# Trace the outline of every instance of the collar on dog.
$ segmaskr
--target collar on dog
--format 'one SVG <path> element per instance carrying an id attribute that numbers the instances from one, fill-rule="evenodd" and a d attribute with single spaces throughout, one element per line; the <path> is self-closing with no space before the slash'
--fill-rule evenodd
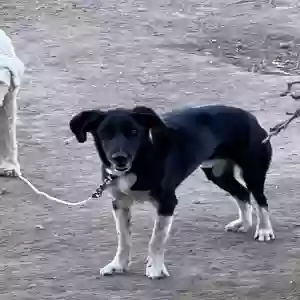
<path id="1" fill-rule="evenodd" d="M 153 144 L 153 138 L 152 131 L 150 128 L 149 133 L 149 138 L 151 143 Z"/>
<path id="2" fill-rule="evenodd" d="M 114 171 L 108 168 L 104 169 L 107 173 L 108 174 L 104 177 L 103 182 L 96 190 L 96 192 L 92 194 L 92 198 L 100 198 L 102 195 L 107 186 L 109 185 L 115 180 L 119 177 L 126 174 L 128 172 L 122 172 Z"/>
<path id="3" fill-rule="evenodd" d="M 106 168 L 105 170 L 109 175 L 110 176 L 113 178 L 114 178 L 120 177 L 128 173 L 129 171 L 130 170 L 123 171 L 113 170 L 109 168 Z"/>

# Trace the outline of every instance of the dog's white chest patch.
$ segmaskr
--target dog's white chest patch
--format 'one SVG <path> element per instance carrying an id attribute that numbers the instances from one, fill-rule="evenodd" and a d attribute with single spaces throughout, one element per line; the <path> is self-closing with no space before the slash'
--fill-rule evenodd
<path id="1" fill-rule="evenodd" d="M 131 188 L 135 183 L 137 179 L 137 177 L 134 173 L 130 173 L 123 176 L 120 176 L 113 185 L 109 189 L 108 187 L 108 191 L 115 200 L 128 204 L 128 205 L 133 202 L 141 203 L 145 202 L 149 202 L 153 203 L 154 202 L 151 196 L 150 195 L 149 191 L 135 191 L 131 190 Z"/>
<path id="2" fill-rule="evenodd" d="M 131 188 L 135 183 L 137 179 L 137 177 L 134 173 L 131 173 L 127 174 L 118 178 L 116 184 L 118 188 L 121 192 L 126 194 L 131 192 L 130 191 Z"/>
<path id="3" fill-rule="evenodd" d="M 125 195 L 132 199 L 133 202 L 141 203 L 148 202 L 153 202 L 153 199 L 150 197 L 149 192 L 150 191 L 132 191 L 130 192 Z"/>

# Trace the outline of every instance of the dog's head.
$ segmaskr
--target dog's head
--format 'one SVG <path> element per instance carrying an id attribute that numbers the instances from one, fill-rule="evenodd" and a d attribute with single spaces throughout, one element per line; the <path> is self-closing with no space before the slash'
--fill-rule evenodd
<path id="1" fill-rule="evenodd" d="M 76 138 L 79 143 L 85 143 L 88 131 L 92 134 L 99 149 L 98 150 L 103 161 L 108 164 L 112 170 L 120 172 L 125 172 L 129 170 L 140 148 L 147 142 L 151 141 L 161 133 L 167 130 L 166 126 L 159 116 L 151 109 L 143 106 L 136 106 L 133 110 L 119 109 L 106 111 L 94 110 L 83 111 L 73 117 L 70 122 L 70 127 Z"/>

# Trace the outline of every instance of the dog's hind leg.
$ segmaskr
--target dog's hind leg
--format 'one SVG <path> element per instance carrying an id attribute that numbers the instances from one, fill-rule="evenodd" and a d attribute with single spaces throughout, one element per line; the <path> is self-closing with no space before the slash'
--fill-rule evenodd
<path id="1" fill-rule="evenodd" d="M 265 171 L 261 168 L 260 164 L 255 167 L 255 164 L 252 164 L 250 169 L 245 169 L 244 178 L 248 188 L 252 194 L 257 203 L 257 225 L 255 234 L 254 238 L 259 241 L 268 241 L 276 238 L 275 237 L 270 218 L 267 200 L 266 196 L 264 192 L 265 175 Z"/>
<path id="2" fill-rule="evenodd" d="M 272 150 L 270 142 L 263 144 L 259 141 L 258 143 L 254 144 L 251 148 L 243 165 L 243 177 L 248 189 L 252 194 L 257 203 L 257 225 L 255 234 L 254 238 L 259 241 L 268 241 L 276 238 L 275 237 L 270 218 L 268 206 L 268 202 L 264 191 L 266 175 L 269 168 L 272 157 Z"/>
<path id="3" fill-rule="evenodd" d="M 232 195 L 236 201 L 239 213 L 239 217 L 225 226 L 225 231 L 246 232 L 252 225 L 252 207 L 250 203 L 250 192 L 240 183 L 235 179 L 234 174 L 234 166 L 232 163 L 226 162 L 223 168 L 217 172 L 214 172 L 214 168 L 204 168 L 203 170 L 207 178 L 221 188 Z"/>
<path id="4" fill-rule="evenodd" d="M 113 214 L 115 221 L 116 225 L 116 229 L 118 237 L 118 246 L 117 251 L 114 258 L 110 263 L 100 270 L 100 275 L 104 276 L 107 275 L 111 275 L 115 273 L 122 273 L 126 271 L 128 267 L 130 262 L 131 240 L 131 218 L 130 205 L 125 207 L 121 205 L 122 201 L 127 199 L 123 199 L 119 201 L 114 201 L 113 206 Z"/>

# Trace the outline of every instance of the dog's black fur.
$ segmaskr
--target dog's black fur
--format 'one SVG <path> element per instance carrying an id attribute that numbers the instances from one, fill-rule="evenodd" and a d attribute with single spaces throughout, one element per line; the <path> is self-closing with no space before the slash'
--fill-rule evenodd
<path id="1" fill-rule="evenodd" d="M 264 193 L 264 186 L 266 175 L 271 161 L 272 151 L 270 142 L 262 143 L 267 134 L 253 115 L 239 108 L 219 105 L 213 105 L 197 108 L 187 108 L 180 111 L 174 111 L 159 117 L 152 109 L 140 106 L 133 109 L 118 109 L 106 111 L 94 110 L 83 111 L 72 118 L 70 122 L 70 128 L 80 143 L 86 142 L 87 132 L 92 134 L 100 157 L 103 163 L 102 168 L 103 176 L 113 173 L 116 177 L 115 185 L 110 187 L 113 198 L 113 208 L 118 236 L 118 249 L 114 259 L 100 271 L 101 276 L 125 271 L 129 265 L 130 253 L 130 206 L 133 198 L 139 201 L 142 194 L 146 194 L 148 198 L 157 207 L 157 217 L 149 244 L 146 276 L 153 279 L 169 276 L 164 260 L 165 243 L 169 234 L 177 201 L 175 193 L 177 187 L 195 170 L 201 166 L 208 179 L 236 198 L 239 211 L 239 218 L 226 226 L 225 230 L 240 231 L 246 232 L 252 224 L 252 212 L 250 202 L 251 192 L 258 205 L 258 219 L 255 238 L 261 241 L 275 239 L 269 215 L 267 199 Z M 234 166 L 241 168 L 245 186 L 234 177 Z M 121 188 L 121 180 L 129 183 L 125 189 Z M 147 193 L 136 193 L 143 190 Z"/>
<path id="2" fill-rule="evenodd" d="M 118 109 L 106 111 L 94 110 L 83 111 L 72 118 L 69 126 L 80 144 L 86 141 L 87 131 L 92 134 L 100 157 L 103 163 L 103 175 L 106 176 L 106 168 L 119 167 L 112 157 L 116 153 L 121 155 L 122 167 L 127 167 L 130 172 L 136 174 L 137 179 L 131 190 L 150 191 L 151 195 L 158 203 L 158 211 L 159 215 L 172 216 L 177 203 L 175 191 L 182 181 L 186 178 L 205 161 L 213 159 L 224 159 L 228 162 L 221 175 L 216 177 L 211 167 L 203 169 L 208 179 L 241 201 L 250 202 L 250 193 L 252 193 L 258 205 L 267 209 L 267 199 L 264 193 L 264 185 L 272 154 L 271 143 L 262 144 L 262 140 L 267 136 L 267 132 L 260 126 L 256 118 L 251 114 L 239 108 L 220 105 L 212 105 L 196 108 L 189 108 L 164 114 L 161 119 L 151 108 L 140 106 L 131 109 Z M 233 169 L 234 164 L 238 165 L 241 169 L 247 189 L 234 178 Z"/>

